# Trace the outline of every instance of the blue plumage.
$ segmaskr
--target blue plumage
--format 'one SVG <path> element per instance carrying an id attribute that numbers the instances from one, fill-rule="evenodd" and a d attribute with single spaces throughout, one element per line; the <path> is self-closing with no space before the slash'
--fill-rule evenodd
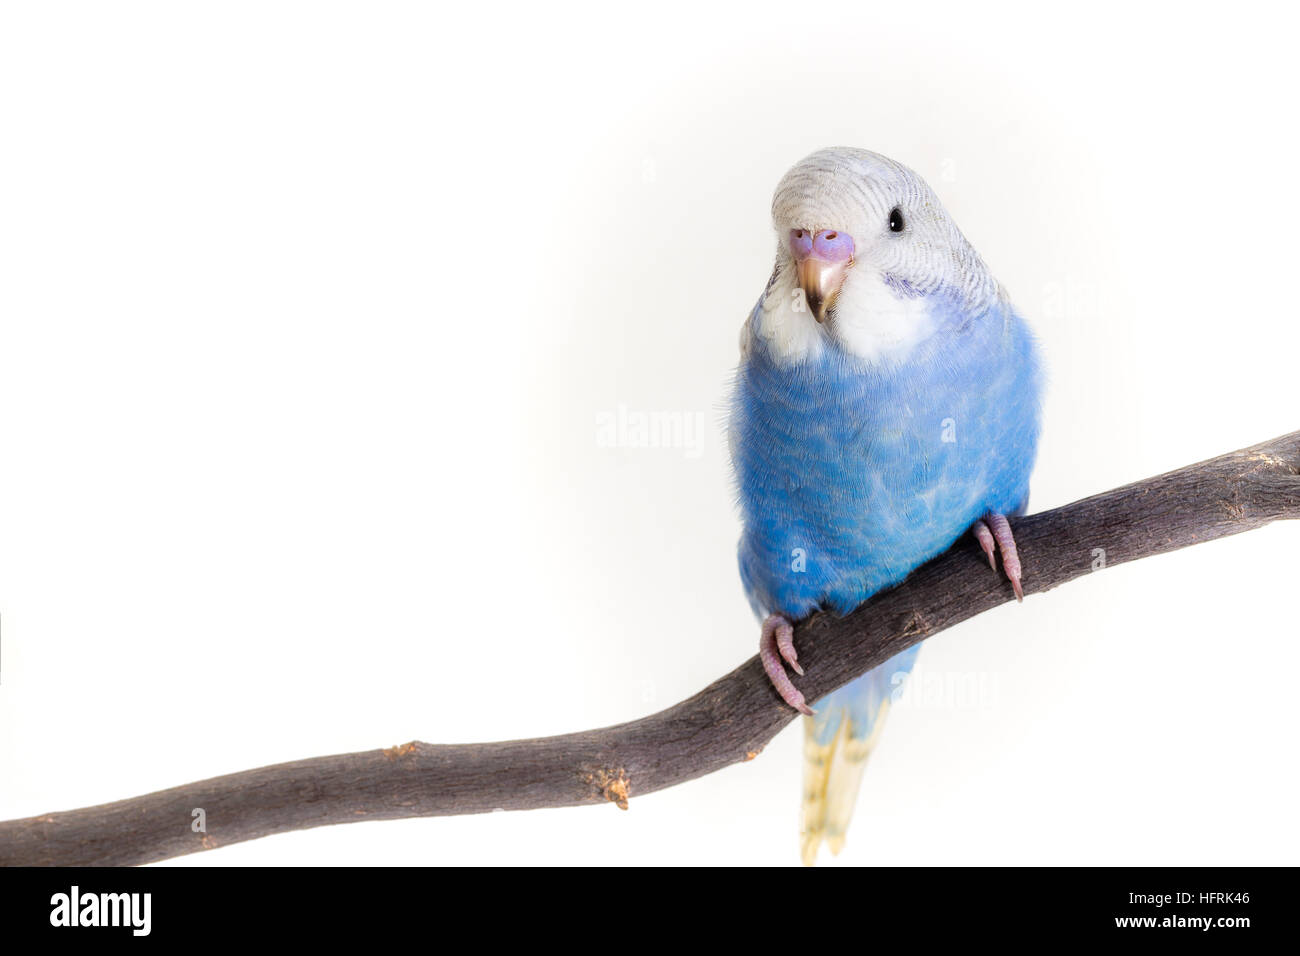
<path id="1" fill-rule="evenodd" d="M 781 244 L 776 272 L 742 332 L 742 358 L 732 402 L 733 455 L 744 528 L 738 553 L 742 580 L 755 613 L 781 625 L 822 609 L 844 614 L 948 547 L 983 517 L 1017 514 L 1025 507 L 1038 436 L 1041 375 L 1034 342 L 1023 320 L 918 176 L 889 160 L 862 151 L 830 150 L 811 156 L 788 174 L 773 203 Z M 856 793 L 857 775 L 847 784 L 847 797 L 827 793 L 833 763 L 848 758 L 860 771 L 892 692 L 916 659 L 913 648 L 823 699 L 808 730 L 809 791 L 805 796 L 805 860 L 825 835 L 837 849 Z M 1009 574 L 1020 574 L 1013 543 L 999 538 Z M 764 660 L 780 690 L 783 675 Z M 797 707 L 803 698 L 781 691 Z"/>
<path id="2" fill-rule="evenodd" d="M 1016 513 L 1025 502 L 1038 433 L 1037 364 L 1030 335 L 1020 317 L 1007 306 L 969 316 L 942 299 L 933 306 L 942 327 L 905 366 L 868 366 L 832 344 L 816 359 L 785 367 L 776 363 L 760 339 L 740 370 L 733 403 L 734 425 L 740 435 L 735 457 L 744 530 L 739 553 L 742 580 L 755 608 L 800 618 L 823 606 L 844 615 L 882 588 L 898 583 L 914 568 L 947 548 L 986 512 Z M 751 321 L 762 323 L 760 309 Z"/>

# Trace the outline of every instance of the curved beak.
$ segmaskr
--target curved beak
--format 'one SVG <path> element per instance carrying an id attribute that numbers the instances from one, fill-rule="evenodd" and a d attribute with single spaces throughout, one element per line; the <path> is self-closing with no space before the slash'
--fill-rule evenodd
<path id="1" fill-rule="evenodd" d="M 819 324 L 825 322 L 827 313 L 833 305 L 843 283 L 848 267 L 852 264 L 852 260 L 828 261 L 812 256 L 797 262 L 798 282 L 808 306 Z"/>

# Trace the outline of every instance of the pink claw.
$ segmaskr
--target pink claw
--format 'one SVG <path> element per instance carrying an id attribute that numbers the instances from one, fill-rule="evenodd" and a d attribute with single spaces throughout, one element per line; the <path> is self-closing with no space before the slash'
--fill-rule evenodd
<path id="1" fill-rule="evenodd" d="M 771 614 L 763 622 L 760 641 L 759 656 L 765 671 L 777 692 L 786 703 L 805 715 L 811 715 L 815 712 L 807 706 L 804 696 L 793 684 L 785 671 L 782 661 L 788 664 L 797 674 L 802 675 L 803 671 L 797 662 L 797 653 L 793 644 L 793 624 L 780 614 Z"/>
<path id="2" fill-rule="evenodd" d="M 1023 601 L 1024 594 L 1021 582 L 1022 568 L 1012 530 L 1006 517 L 998 513 L 991 513 L 983 519 L 978 520 L 973 527 L 973 531 L 982 549 L 989 558 L 991 566 L 996 570 L 993 549 L 994 541 L 1002 554 L 1004 569 L 1010 581 L 1018 601 Z"/>
<path id="3" fill-rule="evenodd" d="M 996 571 L 995 546 L 995 540 L 991 531 L 981 518 L 973 525 L 973 532 L 982 549 L 988 558 L 992 570 Z"/>

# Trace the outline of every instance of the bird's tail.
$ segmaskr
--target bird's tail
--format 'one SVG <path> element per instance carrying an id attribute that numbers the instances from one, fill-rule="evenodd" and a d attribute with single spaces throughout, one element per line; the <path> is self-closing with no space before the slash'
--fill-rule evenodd
<path id="1" fill-rule="evenodd" d="M 894 657 L 814 704 L 816 716 L 805 718 L 805 758 L 801 837 L 801 853 L 804 864 L 813 866 L 821 843 L 824 839 L 833 853 L 838 853 L 844 844 L 847 828 L 856 804 L 865 764 L 882 731 L 892 697 L 914 665 L 919 645 Z"/>

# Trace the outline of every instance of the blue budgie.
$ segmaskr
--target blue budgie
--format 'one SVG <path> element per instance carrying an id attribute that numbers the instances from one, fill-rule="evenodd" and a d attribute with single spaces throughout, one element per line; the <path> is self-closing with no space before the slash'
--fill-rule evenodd
<path id="1" fill-rule="evenodd" d="M 919 175 L 898 163 L 862 149 L 834 148 L 818 151 L 795 165 L 779 183 L 771 206 L 778 240 L 776 268 L 744 327 L 731 415 L 731 443 L 744 529 L 738 550 L 742 582 L 761 624 L 760 657 L 775 688 L 805 719 L 805 777 L 801 840 L 804 863 L 813 863 L 823 839 L 838 853 L 854 806 L 865 762 L 877 740 L 894 691 L 915 662 L 918 648 L 906 651 L 819 701 L 815 715 L 785 670 L 802 674 L 792 640 L 793 622 L 821 609 L 844 615 L 879 590 L 892 586 L 971 530 L 996 571 L 996 550 L 1018 599 L 1022 570 L 1007 517 L 1024 511 L 1038 437 L 1041 377 L 1034 339 L 1004 291 Z"/>

